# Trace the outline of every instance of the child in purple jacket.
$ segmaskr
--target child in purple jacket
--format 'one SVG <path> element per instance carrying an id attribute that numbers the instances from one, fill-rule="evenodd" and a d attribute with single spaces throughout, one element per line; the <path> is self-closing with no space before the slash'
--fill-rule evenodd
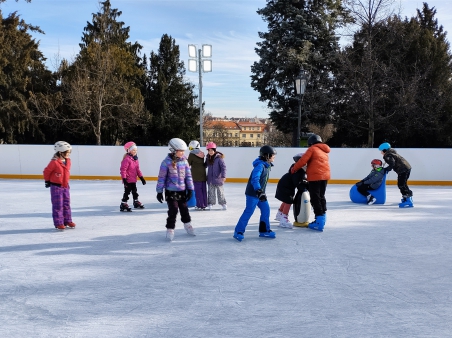
<path id="1" fill-rule="evenodd" d="M 187 205 L 187 202 L 192 196 L 194 188 L 190 167 L 184 153 L 187 148 L 186 142 L 178 138 L 172 138 L 169 143 L 170 152 L 162 162 L 160 168 L 156 187 L 157 195 L 157 200 L 161 203 L 166 200 L 168 207 L 168 217 L 166 223 L 167 233 L 165 237 L 171 241 L 174 239 L 174 233 L 176 222 L 176 218 L 179 209 L 181 216 L 181 220 L 187 233 L 190 235 L 195 236 L 194 230 L 191 224 L 191 219 Z M 165 198 L 163 195 L 163 190 L 165 190 Z"/>
<path id="2" fill-rule="evenodd" d="M 218 197 L 218 202 L 222 207 L 223 210 L 227 210 L 226 200 L 224 196 L 224 190 L 223 185 L 226 179 L 226 166 L 224 160 L 224 155 L 215 148 L 217 148 L 216 144 L 212 142 L 208 142 L 206 146 L 208 153 L 205 161 L 207 169 L 208 200 L 208 210 L 212 210 L 212 206 L 216 204 L 216 194 Z"/>
<path id="3" fill-rule="evenodd" d="M 120 173 L 124 186 L 124 192 L 121 204 L 120 205 L 120 211 L 126 211 L 130 212 L 132 211 L 127 202 L 129 198 L 129 195 L 132 191 L 133 200 L 134 200 L 133 204 L 134 208 L 138 208 L 143 209 L 144 207 L 142 203 L 138 200 L 137 185 L 136 187 L 137 177 L 138 176 L 144 186 L 146 182 L 140 169 L 139 163 L 137 155 L 137 145 L 133 142 L 129 142 L 124 145 L 126 152 L 121 163 L 120 169 Z"/>

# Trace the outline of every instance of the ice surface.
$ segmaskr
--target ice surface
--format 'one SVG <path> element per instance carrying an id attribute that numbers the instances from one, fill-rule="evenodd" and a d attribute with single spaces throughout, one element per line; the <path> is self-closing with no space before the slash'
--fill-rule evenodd
<path id="1" fill-rule="evenodd" d="M 370 206 L 351 203 L 348 196 L 349 185 L 329 185 L 327 189 L 328 210 L 325 230 L 322 234 L 305 228 L 281 229 L 272 219 L 272 227 L 278 237 L 273 240 L 258 237 L 259 210 L 254 213 L 241 244 L 232 238 L 234 227 L 243 210 L 245 184 L 226 183 L 224 188 L 229 210 L 190 211 L 197 237 L 186 235 L 179 217 L 174 242 L 165 241 L 166 204 L 156 202 L 155 181 L 139 187 L 140 200 L 147 209 L 120 214 L 119 206 L 123 191 L 121 181 L 71 181 L 72 211 L 76 229 L 58 232 L 53 228 L 49 188 L 45 190 L 43 180 L 0 180 L 0 337 L 301 337 L 447 337 L 452 335 L 452 252 L 451 247 L 452 187 L 413 186 L 415 208 L 399 209 L 400 194 L 396 186 L 387 186 L 387 204 Z M 280 203 L 273 198 L 276 185 L 270 183 L 267 190 L 273 218 Z"/>

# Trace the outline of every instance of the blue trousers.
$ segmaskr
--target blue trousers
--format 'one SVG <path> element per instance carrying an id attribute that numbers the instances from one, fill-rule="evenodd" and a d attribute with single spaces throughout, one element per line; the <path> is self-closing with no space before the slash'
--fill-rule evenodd
<path id="1" fill-rule="evenodd" d="M 246 195 L 246 207 L 235 228 L 235 232 L 239 232 L 244 233 L 249 221 L 255 210 L 256 206 L 260 209 L 261 213 L 260 218 L 259 232 L 266 232 L 270 231 L 270 209 L 268 201 L 261 202 L 258 198 Z"/>

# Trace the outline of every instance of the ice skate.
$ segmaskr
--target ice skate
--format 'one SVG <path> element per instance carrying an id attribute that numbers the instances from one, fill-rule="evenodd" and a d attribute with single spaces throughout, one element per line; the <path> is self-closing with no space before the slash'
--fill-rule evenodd
<path id="1" fill-rule="evenodd" d="M 210 210 L 208 211 L 212 210 L 212 207 L 214 207 L 210 204 L 208 205 L 206 210 Z"/>
<path id="2" fill-rule="evenodd" d="M 287 228 L 291 229 L 293 228 L 293 224 L 289 221 L 288 216 L 288 215 L 283 214 L 282 218 L 280 220 L 279 227 L 283 228 Z"/>
<path id="3" fill-rule="evenodd" d="M 410 196 L 411 197 L 407 197 L 403 200 L 402 201 L 399 205 L 399 208 L 403 208 L 414 207 L 412 197 Z"/>
<path id="4" fill-rule="evenodd" d="M 166 236 L 166 237 L 169 241 L 173 241 L 174 237 L 174 229 L 167 229 Z"/>
<path id="5" fill-rule="evenodd" d="M 135 209 L 143 209 L 145 208 L 143 204 L 139 201 L 138 200 L 134 200 L 133 205 Z"/>
<path id="6" fill-rule="evenodd" d="M 194 236 L 195 236 L 195 233 L 193 228 L 190 222 L 186 223 L 184 223 L 184 229 L 186 230 L 187 234 Z"/>
<path id="7" fill-rule="evenodd" d="M 227 210 L 227 205 L 225 204 L 223 204 L 222 207 L 223 210 Z"/>
<path id="8" fill-rule="evenodd" d="M 374 196 L 370 195 L 368 195 L 367 198 L 367 205 L 371 205 L 375 203 L 376 202 L 376 198 Z"/>
<path id="9" fill-rule="evenodd" d="M 65 225 L 58 225 L 54 227 L 57 229 L 55 230 L 63 231 L 61 230 L 65 230 Z"/>
<path id="10" fill-rule="evenodd" d="M 282 215 L 283 217 L 283 213 L 279 210 L 278 211 L 275 218 L 276 221 L 281 221 Z"/>
<path id="11" fill-rule="evenodd" d="M 271 230 L 267 231 L 269 232 L 261 232 L 259 233 L 259 237 L 270 238 L 276 238 L 276 233 Z"/>
<path id="12" fill-rule="evenodd" d="M 65 226 L 72 229 L 75 228 L 76 224 L 72 222 L 69 222 L 65 224 Z"/>
<path id="13" fill-rule="evenodd" d="M 316 216 L 315 220 L 308 225 L 308 226 L 310 229 L 318 231 L 323 232 L 323 231 L 325 224 L 325 215 L 319 215 L 321 216 Z"/>
<path id="14" fill-rule="evenodd" d="M 243 233 L 239 232 L 234 232 L 233 238 L 234 238 L 240 242 L 244 239 L 244 237 Z"/>
<path id="15" fill-rule="evenodd" d="M 128 205 L 126 202 L 122 202 L 120 205 L 120 211 L 123 212 L 128 211 L 126 212 L 131 212 L 132 210 Z"/>

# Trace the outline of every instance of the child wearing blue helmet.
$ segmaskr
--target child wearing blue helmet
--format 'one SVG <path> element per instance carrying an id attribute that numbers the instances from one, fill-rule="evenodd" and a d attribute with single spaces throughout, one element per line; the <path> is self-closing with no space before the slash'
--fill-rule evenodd
<path id="1" fill-rule="evenodd" d="M 397 153 L 395 149 L 393 149 L 389 143 L 385 142 L 380 145 L 379 149 L 384 159 L 388 166 L 384 168 L 386 174 L 387 173 L 393 170 L 398 174 L 397 183 L 399 189 L 402 195 L 402 199 L 399 205 L 400 208 L 413 207 L 413 201 L 412 197 L 413 195 L 412 191 L 408 188 L 407 182 L 410 176 L 411 166 L 407 160 Z"/>

